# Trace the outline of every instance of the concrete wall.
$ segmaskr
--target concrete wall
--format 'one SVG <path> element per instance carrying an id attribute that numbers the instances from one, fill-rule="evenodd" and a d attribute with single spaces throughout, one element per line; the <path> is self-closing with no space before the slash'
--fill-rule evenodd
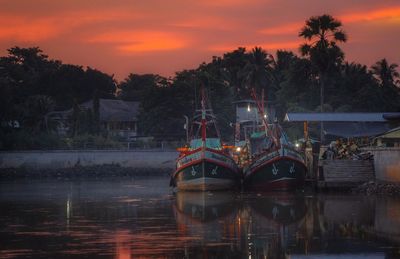
<path id="1" fill-rule="evenodd" d="M 177 151 L 144 150 L 138 151 L 119 151 L 109 150 L 69 151 L 29 151 L 7 152 L 0 152 L 0 168 L 17 168 L 21 167 L 38 169 L 41 168 L 50 168 L 54 169 L 59 168 L 66 168 L 73 167 L 77 165 L 84 166 L 89 166 L 107 164 L 117 164 L 123 167 L 158 169 L 171 169 L 175 168 L 175 159 L 179 156 Z"/>
<path id="2" fill-rule="evenodd" d="M 377 180 L 400 183 L 400 148 L 375 148 L 371 149 L 368 149 L 368 151 L 372 152 L 374 156 L 374 160 L 375 174 Z"/>

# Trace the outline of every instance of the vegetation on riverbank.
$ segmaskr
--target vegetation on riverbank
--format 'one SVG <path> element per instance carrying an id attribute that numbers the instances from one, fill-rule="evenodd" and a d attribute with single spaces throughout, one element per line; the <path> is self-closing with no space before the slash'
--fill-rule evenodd
<path id="1" fill-rule="evenodd" d="M 248 50 L 242 47 L 222 55 L 213 57 L 211 61 L 200 64 L 197 69 L 179 71 L 171 79 L 153 74 L 140 75 L 132 73 L 120 83 L 112 76 L 92 68 L 68 64 L 51 59 L 38 47 L 27 48 L 13 47 L 8 50 L 8 55 L 0 58 L 0 149 L 24 149 L 64 145 L 68 138 L 79 138 L 101 136 L 111 143 L 113 139 L 99 129 L 98 108 L 94 107 L 90 113 L 77 109 L 78 104 L 88 100 L 93 100 L 98 103 L 98 98 L 116 98 L 124 100 L 140 102 L 139 128 L 143 135 L 168 136 L 175 140 L 185 139 L 184 114 L 190 117 L 198 104 L 199 86 L 204 84 L 210 98 L 211 105 L 218 119 L 218 124 L 225 140 L 232 140 L 235 115 L 232 103 L 237 99 L 250 99 L 249 88 L 265 89 L 267 100 L 274 104 L 279 121 L 289 111 L 381 112 L 400 111 L 400 86 L 397 66 L 383 58 L 369 68 L 363 64 L 347 62 L 339 44 L 346 42 L 347 36 L 340 21 L 328 15 L 311 17 L 303 28 L 299 28 L 299 36 L 305 39 L 306 43 L 300 46 L 300 55 L 284 50 L 278 50 L 274 55 L 259 47 Z M 66 138 L 55 135 L 56 123 L 47 115 L 56 110 L 64 110 L 74 108 Z M 311 133 L 317 135 L 317 130 L 311 127 Z"/>

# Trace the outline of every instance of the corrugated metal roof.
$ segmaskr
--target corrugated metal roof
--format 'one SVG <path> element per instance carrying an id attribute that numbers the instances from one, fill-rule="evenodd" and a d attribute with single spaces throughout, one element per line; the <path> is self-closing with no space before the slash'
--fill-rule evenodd
<path id="1" fill-rule="evenodd" d="M 389 131 L 390 127 L 388 123 L 376 122 L 324 122 L 324 134 L 349 138 L 350 137 L 360 137 L 375 136 L 383 133 Z"/>
<path id="2" fill-rule="evenodd" d="M 400 116 L 400 113 L 392 112 L 386 113 L 287 113 L 285 117 L 285 121 L 292 122 L 302 122 L 307 121 L 311 122 L 313 121 L 336 122 L 388 122 L 387 118 L 387 117 Z"/>
<path id="3" fill-rule="evenodd" d="M 378 137 L 385 138 L 400 138 L 400 127 L 396 127 L 398 128 L 394 128 L 388 131 L 383 133 L 383 134 L 378 135 Z"/>

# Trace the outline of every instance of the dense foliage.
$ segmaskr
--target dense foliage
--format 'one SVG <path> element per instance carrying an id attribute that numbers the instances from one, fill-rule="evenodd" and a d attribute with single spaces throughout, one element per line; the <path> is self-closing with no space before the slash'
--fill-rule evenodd
<path id="1" fill-rule="evenodd" d="M 56 126 L 47 116 L 51 111 L 70 109 L 84 101 L 101 98 L 119 98 L 123 100 L 140 102 L 139 128 L 142 134 L 155 136 L 164 139 L 184 139 L 185 133 L 183 126 L 186 116 L 191 117 L 195 109 L 199 107 L 200 86 L 204 86 L 211 106 L 218 119 L 218 124 L 225 139 L 230 140 L 233 135 L 232 123 L 235 119 L 233 102 L 240 99 L 250 99 L 249 91 L 253 88 L 265 91 L 267 100 L 275 105 L 278 119 L 282 120 L 285 113 L 289 111 L 387 112 L 400 110 L 400 86 L 397 65 L 389 63 L 386 59 L 379 60 L 370 68 L 362 64 L 346 62 L 344 53 L 338 45 L 346 42 L 347 36 L 338 20 L 328 15 L 311 17 L 300 31 L 298 35 L 306 40 L 299 48 L 300 55 L 280 49 L 275 53 L 269 53 L 258 46 L 249 51 L 242 47 L 214 58 L 210 62 L 201 64 L 197 69 L 177 72 L 172 78 L 165 78 L 159 75 L 150 74 L 140 75 L 132 73 L 119 84 L 112 76 L 91 68 L 85 68 L 76 65 L 64 64 L 60 61 L 50 59 L 38 47 L 28 48 L 13 47 L 8 50 L 8 55 L 0 58 L 0 112 L 1 130 L 0 148 L 9 148 L 10 135 L 15 135 L 15 123 L 19 124 L 18 130 L 32 136 L 45 133 L 54 135 Z M 71 120 L 69 137 L 87 134 L 98 135 L 98 114 L 80 114 L 78 110 Z"/>

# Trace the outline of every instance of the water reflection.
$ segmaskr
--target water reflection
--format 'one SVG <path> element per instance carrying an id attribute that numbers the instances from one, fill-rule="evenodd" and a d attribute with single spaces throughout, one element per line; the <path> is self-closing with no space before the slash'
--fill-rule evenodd
<path id="1" fill-rule="evenodd" d="M 265 194 L 222 192 L 180 192 L 173 195 L 168 187 L 168 177 L 145 179 L 116 179 L 107 181 L 51 182 L 0 182 L 0 258 L 125 258 L 311 258 L 400 258 L 400 199 L 386 197 L 371 197 L 347 194 L 339 195 L 313 195 L 278 193 Z"/>
<path id="2" fill-rule="evenodd" d="M 398 199 L 380 197 L 377 199 L 375 211 L 374 224 L 373 232 L 379 237 L 386 238 L 399 244 L 400 244 L 400 203 Z"/>
<path id="3" fill-rule="evenodd" d="M 190 236 L 197 239 L 184 243 L 185 251 L 185 258 L 195 258 L 199 257 L 214 258 L 232 258 L 241 256 L 240 246 L 237 240 L 238 233 L 237 224 L 237 217 L 240 204 L 240 199 L 239 194 L 228 192 L 178 192 L 176 195 L 176 201 L 173 207 L 179 235 L 183 238 Z"/>
<path id="4" fill-rule="evenodd" d="M 299 228 L 304 221 L 307 208 L 304 196 L 300 196 L 286 193 L 272 193 L 260 195 L 255 197 L 248 197 L 245 201 L 245 205 L 240 215 L 242 223 L 242 242 L 244 242 L 244 248 L 247 252 L 249 257 L 260 258 L 283 258 L 289 254 L 289 249 L 290 245 L 296 245 L 296 238 Z"/>

